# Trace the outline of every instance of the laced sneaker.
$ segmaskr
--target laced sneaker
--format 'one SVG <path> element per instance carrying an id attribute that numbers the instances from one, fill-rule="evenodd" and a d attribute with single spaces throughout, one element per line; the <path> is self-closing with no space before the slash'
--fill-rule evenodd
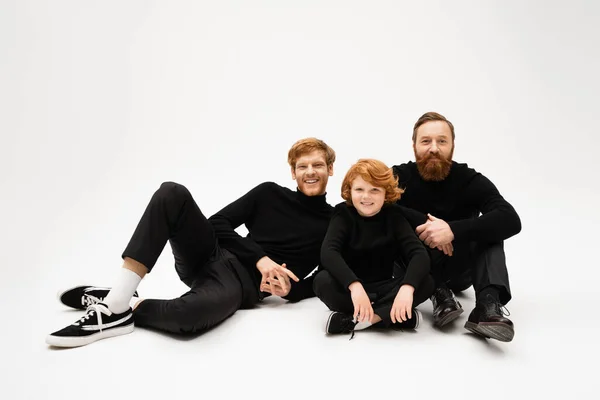
<path id="1" fill-rule="evenodd" d="M 86 310 L 90 305 L 102 303 L 109 292 L 111 288 L 105 287 L 98 287 L 86 285 L 87 286 L 77 286 L 59 293 L 57 297 L 61 303 L 69 307 L 81 310 Z M 139 297 L 137 290 L 132 297 Z"/>
<path id="2" fill-rule="evenodd" d="M 430 298 L 433 305 L 433 313 L 434 325 L 441 327 L 453 321 L 461 315 L 464 311 L 460 303 L 455 297 L 451 289 L 440 287 L 435 290 L 434 294 Z"/>
<path id="3" fill-rule="evenodd" d="M 472 311 L 464 327 L 468 330 L 483 337 L 495 339 L 504 342 L 511 342 L 514 336 L 514 326 L 511 320 L 505 317 L 511 313 L 500 303 L 489 297 L 481 301 L 477 302 L 476 306 Z"/>
<path id="4" fill-rule="evenodd" d="M 354 329 L 357 323 L 354 320 L 353 315 L 343 313 L 339 312 L 332 312 L 327 319 L 325 331 L 329 334 L 346 334 L 351 333 L 352 335 L 350 339 L 352 339 L 354 335 Z"/>
<path id="5" fill-rule="evenodd" d="M 402 322 L 391 323 L 391 327 L 396 330 L 416 330 L 419 326 L 422 319 L 422 315 L 420 311 L 416 309 L 412 309 L 412 317 L 406 321 Z"/>
<path id="6" fill-rule="evenodd" d="M 85 315 L 72 324 L 47 336 L 46 343 L 53 346 L 62 347 L 76 347 L 86 345 L 101 339 L 131 333 L 134 328 L 134 323 L 131 308 L 121 314 L 112 313 L 104 303 L 97 303 L 87 307 Z"/>

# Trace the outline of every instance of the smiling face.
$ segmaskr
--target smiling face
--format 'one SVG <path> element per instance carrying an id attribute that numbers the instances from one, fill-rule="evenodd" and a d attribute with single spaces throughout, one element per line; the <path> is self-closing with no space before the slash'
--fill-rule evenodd
<path id="1" fill-rule="evenodd" d="M 325 194 L 329 176 L 333 176 L 333 165 L 327 165 L 326 156 L 325 151 L 315 150 L 314 151 L 304 154 L 297 158 L 294 169 L 292 167 L 292 178 L 296 180 L 298 188 L 301 192 L 308 196 L 316 196 Z"/>
<path id="2" fill-rule="evenodd" d="M 351 187 L 351 196 L 352 204 L 360 215 L 364 217 L 370 217 L 376 215 L 381 209 L 385 201 L 386 193 L 385 189 L 381 187 L 377 187 L 366 181 L 361 176 L 357 176 L 352 182 Z"/>
<path id="3" fill-rule="evenodd" d="M 413 145 L 418 171 L 422 178 L 427 181 L 442 181 L 448 176 L 452 165 L 452 159 L 454 148 L 454 143 L 450 126 L 444 121 L 430 121 L 421 125 L 416 131 Z"/>

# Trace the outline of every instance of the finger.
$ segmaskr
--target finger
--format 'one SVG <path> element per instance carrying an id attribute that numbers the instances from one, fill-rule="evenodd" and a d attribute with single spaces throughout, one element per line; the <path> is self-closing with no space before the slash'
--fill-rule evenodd
<path id="1" fill-rule="evenodd" d="M 290 270 L 286 268 L 286 264 L 284 262 L 282 265 L 277 267 L 277 270 L 279 274 L 284 275 L 292 279 L 297 282 L 299 281 L 299 278 Z"/>
<path id="2" fill-rule="evenodd" d="M 285 275 L 283 275 L 277 271 L 273 280 L 273 282 L 277 282 L 280 287 L 284 289 L 287 289 L 289 282 L 286 278 Z"/>
<path id="3" fill-rule="evenodd" d="M 291 271 L 287 269 L 284 270 L 287 275 L 288 276 L 296 282 L 299 282 L 299 278 Z"/>
<path id="4" fill-rule="evenodd" d="M 429 220 L 434 221 L 439 219 L 430 214 L 428 214 L 428 216 Z"/>
<path id="5" fill-rule="evenodd" d="M 359 315 L 359 321 L 361 322 L 365 322 L 366 312 L 367 314 L 366 309 L 363 304 L 362 306 L 361 304 Z"/>
<path id="6" fill-rule="evenodd" d="M 392 308 L 390 312 L 390 318 L 392 323 L 396 323 L 395 314 L 396 313 L 395 306 L 393 307 Z"/>
<path id="7" fill-rule="evenodd" d="M 359 306 L 355 305 L 354 308 L 353 320 L 356 321 L 357 321 L 358 313 L 359 315 Z"/>
<path id="8" fill-rule="evenodd" d="M 446 247 L 446 254 L 449 256 L 453 255 L 452 254 L 452 246 L 451 244 L 447 244 Z"/>
<path id="9" fill-rule="evenodd" d="M 412 319 L 412 307 L 408 307 L 407 309 L 407 313 L 408 319 Z"/>
<path id="10" fill-rule="evenodd" d="M 407 320 L 406 315 L 406 310 L 405 305 L 402 305 L 401 310 L 401 318 L 403 322 Z"/>
<path id="11" fill-rule="evenodd" d="M 283 276 L 278 276 L 278 283 L 280 287 L 284 290 L 288 290 L 288 289 L 290 285 L 289 281 Z"/>
<path id="12" fill-rule="evenodd" d="M 449 253 L 449 249 L 447 245 L 443 245 L 442 247 L 441 245 L 442 250 L 445 255 L 448 255 Z M 438 246 L 438 250 L 440 247 L 441 246 Z"/>
<path id="13" fill-rule="evenodd" d="M 282 288 L 281 282 L 278 280 L 272 280 L 274 281 L 268 280 L 267 283 L 271 288 L 275 287 L 280 288 Z"/>
<path id="14" fill-rule="evenodd" d="M 416 233 L 420 235 L 426 228 L 428 226 L 425 224 L 421 224 L 423 225 L 419 225 L 416 229 Z"/>
<path id="15" fill-rule="evenodd" d="M 402 321 L 401 314 L 401 309 L 399 305 L 396 310 L 396 318 L 399 323 L 403 322 Z"/>

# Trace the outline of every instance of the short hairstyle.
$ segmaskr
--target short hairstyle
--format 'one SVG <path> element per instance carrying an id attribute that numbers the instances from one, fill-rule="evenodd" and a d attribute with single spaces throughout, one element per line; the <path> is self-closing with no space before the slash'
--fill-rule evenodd
<path id="1" fill-rule="evenodd" d="M 427 112 L 420 117 L 415 124 L 413 129 L 413 133 L 412 140 L 414 144 L 416 142 L 417 132 L 418 128 L 427 122 L 436 121 L 442 121 L 447 123 L 449 127 L 452 134 L 452 140 L 454 143 L 455 137 L 455 133 L 453 124 L 441 114 L 434 112 Z"/>
<path id="2" fill-rule="evenodd" d="M 367 182 L 376 187 L 382 187 L 385 191 L 385 203 L 393 203 L 400 199 L 401 195 L 404 191 L 398 187 L 398 177 L 394 176 L 392 169 L 387 167 L 383 162 L 375 159 L 360 159 L 350 167 L 345 176 L 342 184 L 341 193 L 342 198 L 350 205 L 352 204 L 351 195 L 352 182 L 359 176 Z"/>
<path id="3" fill-rule="evenodd" d="M 288 153 L 288 164 L 295 170 L 297 159 L 304 155 L 312 152 L 316 150 L 322 151 L 324 152 L 327 166 L 331 166 L 335 162 L 336 156 L 335 151 L 323 141 L 313 137 L 312 137 L 299 140 L 291 147 Z"/>

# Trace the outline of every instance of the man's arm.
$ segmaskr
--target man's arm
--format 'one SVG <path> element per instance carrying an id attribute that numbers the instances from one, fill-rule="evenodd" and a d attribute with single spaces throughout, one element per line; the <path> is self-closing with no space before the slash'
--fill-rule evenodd
<path id="1" fill-rule="evenodd" d="M 255 218 L 256 208 L 258 200 L 262 198 L 267 187 L 268 183 L 264 183 L 257 186 L 240 198 L 222 209 L 208 219 L 214 228 L 216 235 L 221 246 L 237 256 L 240 261 L 244 264 L 255 266 L 260 259 L 266 255 L 263 249 L 253 240 L 238 234 L 235 229 L 251 220 Z"/>
<path id="2" fill-rule="evenodd" d="M 328 271 L 344 288 L 348 288 L 351 283 L 360 280 L 347 264 L 341 254 L 342 249 L 347 237 L 349 228 L 348 225 L 340 211 L 336 211 L 330 222 L 329 226 L 321 247 L 321 266 Z"/>
<path id="3" fill-rule="evenodd" d="M 456 240 L 463 241 L 474 241 L 497 242 L 505 240 L 520 232 L 521 228 L 521 221 L 513 206 L 503 198 L 493 183 L 483 175 L 479 174 L 472 181 L 466 189 L 464 197 L 468 203 L 473 205 L 480 211 L 482 215 L 476 218 L 472 218 L 448 222 Z"/>

